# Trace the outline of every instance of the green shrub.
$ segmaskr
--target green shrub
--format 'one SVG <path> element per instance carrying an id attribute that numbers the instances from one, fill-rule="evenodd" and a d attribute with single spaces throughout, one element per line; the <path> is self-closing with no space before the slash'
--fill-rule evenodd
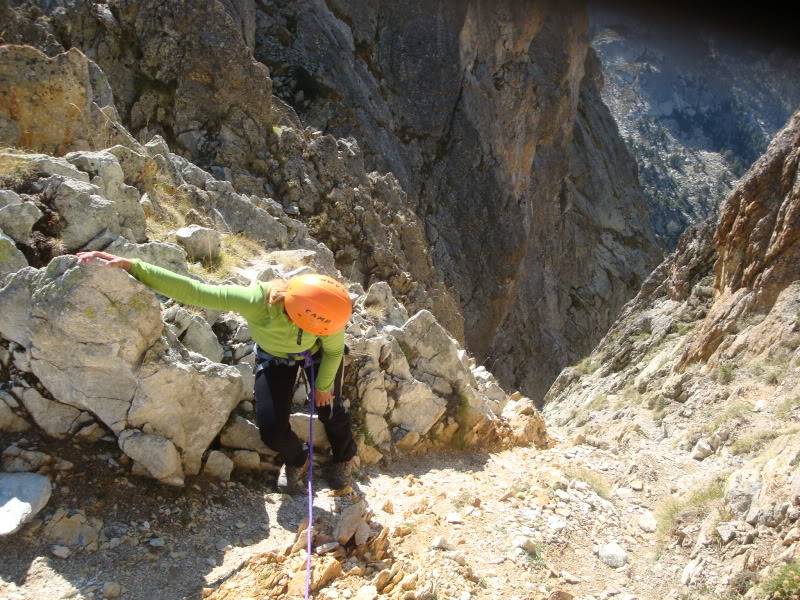
<path id="1" fill-rule="evenodd" d="M 735 440 L 731 447 L 731 452 L 736 455 L 749 454 L 764 448 L 767 444 L 781 436 L 795 433 L 800 431 L 800 427 L 786 427 L 788 428 L 760 430 L 748 435 L 743 436 Z"/>
<path id="2" fill-rule="evenodd" d="M 587 357 L 582 360 L 575 366 L 575 370 L 581 375 L 589 375 L 595 372 L 600 366 L 600 362 L 591 358 L 593 357 Z"/>
<path id="3" fill-rule="evenodd" d="M 728 406 L 716 417 L 704 426 L 699 429 L 701 433 L 709 434 L 713 433 L 722 426 L 731 424 L 733 421 L 737 421 L 741 419 L 752 411 L 752 405 L 744 401 L 737 401 Z"/>
<path id="4" fill-rule="evenodd" d="M 24 157 L 18 157 L 4 149 L 4 154 L 0 155 L 0 188 L 13 188 L 23 183 L 28 179 L 35 177 L 36 173 L 36 168 L 34 163 Z"/>
<path id="5" fill-rule="evenodd" d="M 795 561 L 782 567 L 763 583 L 760 590 L 766 600 L 795 600 L 800 598 L 800 563 Z"/>
<path id="6" fill-rule="evenodd" d="M 795 396 L 791 397 L 788 397 L 781 401 L 776 410 L 776 416 L 783 419 L 791 417 L 794 410 L 800 406 L 800 396 Z"/>
<path id="7" fill-rule="evenodd" d="M 608 398 L 606 394 L 597 394 L 591 401 L 587 406 L 589 410 L 594 411 L 600 410 L 604 408 L 608 405 Z"/>
<path id="8" fill-rule="evenodd" d="M 609 499 L 611 492 L 611 486 L 602 475 L 583 467 L 573 466 L 569 466 L 562 471 L 568 479 L 573 479 L 586 482 L 599 496 L 605 499 Z"/>
<path id="9" fill-rule="evenodd" d="M 724 363 L 719 366 L 717 375 L 717 379 L 720 383 L 725 384 L 729 383 L 733 380 L 734 376 L 734 370 L 736 369 L 736 365 L 729 363 Z"/>
<path id="10" fill-rule="evenodd" d="M 663 538 L 668 537 L 674 529 L 677 522 L 682 518 L 692 516 L 702 516 L 709 512 L 711 505 L 723 497 L 725 485 L 727 480 L 727 475 L 719 475 L 706 484 L 700 484 L 683 497 L 670 497 L 664 500 L 657 508 L 655 512 L 658 534 Z"/>

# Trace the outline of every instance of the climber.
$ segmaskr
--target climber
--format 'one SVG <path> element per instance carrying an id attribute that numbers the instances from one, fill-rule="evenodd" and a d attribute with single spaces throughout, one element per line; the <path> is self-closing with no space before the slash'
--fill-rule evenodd
<path id="1" fill-rule="evenodd" d="M 343 404 L 342 389 L 344 342 L 344 328 L 352 312 L 352 303 L 345 287 L 330 277 L 312 274 L 294 276 L 287 282 L 277 280 L 267 283 L 257 282 L 250 286 L 205 284 L 137 259 L 128 259 L 99 251 L 77 253 L 80 264 L 95 263 L 126 270 L 134 277 L 157 292 L 182 303 L 218 310 L 236 312 L 245 317 L 256 346 L 256 375 L 255 384 L 256 420 L 263 442 L 279 454 L 285 465 L 286 490 L 293 494 L 302 492 L 308 464 L 307 451 L 288 423 L 295 381 L 305 350 L 312 352 L 314 374 L 307 369 L 307 381 L 315 380 L 315 404 L 331 445 L 333 455 L 324 475 L 333 489 L 341 489 L 351 484 L 352 459 L 356 453 L 350 415 Z"/>

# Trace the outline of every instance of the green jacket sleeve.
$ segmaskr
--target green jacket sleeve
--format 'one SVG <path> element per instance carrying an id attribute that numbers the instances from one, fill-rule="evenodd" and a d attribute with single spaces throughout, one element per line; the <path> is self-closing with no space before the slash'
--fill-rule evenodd
<path id="1" fill-rule="evenodd" d="M 322 346 L 322 358 L 317 377 L 316 385 L 316 389 L 322 391 L 329 391 L 333 386 L 335 377 L 342 360 L 344 352 L 344 329 L 339 332 L 319 338 Z"/>
<path id="2" fill-rule="evenodd" d="M 218 285 L 206 284 L 143 261 L 135 259 L 129 272 L 132 276 L 157 292 L 182 303 L 217 310 L 237 312 L 246 316 L 257 313 L 258 309 L 264 302 L 264 291 L 258 286 Z"/>

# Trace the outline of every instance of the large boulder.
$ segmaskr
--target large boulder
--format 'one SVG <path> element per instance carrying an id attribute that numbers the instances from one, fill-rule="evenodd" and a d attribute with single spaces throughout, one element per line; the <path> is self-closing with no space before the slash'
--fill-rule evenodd
<path id="1" fill-rule="evenodd" d="M 396 393 L 396 405 L 391 414 L 391 421 L 404 429 L 422 434 L 426 434 L 445 412 L 447 404 L 445 400 L 436 394 L 421 381 L 402 383 Z"/>
<path id="2" fill-rule="evenodd" d="M 71 406 L 57 402 L 46 398 L 34 388 L 27 388 L 22 393 L 21 401 L 36 424 L 52 437 L 63 438 L 79 430 L 94 421 L 91 416 Z"/>
<path id="3" fill-rule="evenodd" d="M 188 275 L 187 254 L 181 247 L 174 243 L 153 241 L 144 243 L 132 243 L 122 237 L 118 237 L 104 250 L 110 253 L 127 258 L 141 260 L 183 275 Z"/>
<path id="4" fill-rule="evenodd" d="M 216 230 L 198 225 L 190 225 L 180 229 L 175 233 L 175 237 L 180 245 L 185 249 L 190 259 L 208 262 L 215 260 L 219 257 L 221 246 L 221 239 L 220 235 Z"/>
<path id="5" fill-rule="evenodd" d="M 27 266 L 28 264 L 22 252 L 17 248 L 13 239 L 0 230 L 0 278 L 7 274 L 15 272 Z"/>
<path id="6" fill-rule="evenodd" d="M 236 368 L 207 361 L 191 362 L 177 350 L 162 346 L 156 356 L 148 356 L 138 373 L 140 384 L 130 404 L 127 422 L 132 426 L 151 430 L 169 438 L 181 451 L 184 468 L 187 474 L 197 474 L 200 469 L 202 455 L 225 424 L 231 412 L 237 405 L 241 397 L 241 376 Z"/>
<path id="7" fill-rule="evenodd" d="M 309 443 L 309 415 L 302 413 L 294 413 L 290 415 L 290 426 L 297 436 L 305 443 Z M 312 419 L 312 434 L 314 447 L 324 450 L 330 447 L 329 441 L 323 425 L 316 415 Z"/>
<path id="8" fill-rule="evenodd" d="M 234 467 L 234 462 L 222 452 L 214 450 L 210 452 L 203 469 L 203 474 L 207 476 L 216 478 L 225 481 L 229 480 Z"/>
<path id="9" fill-rule="evenodd" d="M 262 455 L 270 457 L 276 456 L 276 453 L 265 445 L 260 436 L 259 429 L 255 423 L 239 415 L 233 415 L 226 424 L 222 430 L 220 436 L 220 444 L 226 448 L 255 451 Z"/>
<path id="10" fill-rule="evenodd" d="M 178 304 L 174 304 L 165 311 L 162 316 L 175 335 L 186 348 L 203 356 L 214 362 L 221 362 L 224 354 L 223 348 L 208 321 L 196 313 Z"/>
<path id="11" fill-rule="evenodd" d="M 255 240 L 260 241 L 271 247 L 283 248 L 287 245 L 289 238 L 288 228 L 277 218 L 245 196 L 235 193 L 229 183 L 212 180 L 206 184 L 211 190 L 201 195 L 203 205 L 207 205 L 214 213 L 220 217 L 222 230 L 231 233 L 243 233 Z"/>
<path id="12" fill-rule="evenodd" d="M 0 145 L 30 149 L 54 155 L 62 155 L 71 150 L 81 150 L 120 143 L 134 147 L 139 145 L 119 123 L 110 95 L 103 95 L 100 88 L 107 87 L 108 83 L 96 65 L 76 48 L 50 58 L 31 46 L 4 45 L 0 49 Z"/>
<path id="13" fill-rule="evenodd" d="M 130 457 L 145 468 L 151 476 L 165 483 L 173 485 L 183 485 L 183 471 L 180 456 L 174 444 L 162 436 L 144 433 L 136 430 L 125 430 L 119 436 L 119 447 Z"/>
<path id="14" fill-rule="evenodd" d="M 9 394 L 0 389 L 0 431 L 11 432 L 20 432 L 28 430 L 31 427 L 27 421 L 15 413 L 13 409 L 18 406 L 17 401 Z"/>
<path id="15" fill-rule="evenodd" d="M 413 376 L 434 386 L 448 384 L 452 391 L 458 392 L 469 386 L 478 387 L 471 373 L 462 361 L 459 353 L 460 347 L 457 341 L 448 334 L 430 311 L 421 310 L 398 329 L 392 329 L 392 333 L 396 336 L 409 362 Z"/>
<path id="16" fill-rule="evenodd" d="M 381 323 L 401 327 L 408 321 L 408 313 L 404 306 L 396 300 L 388 283 L 381 281 L 372 284 L 369 288 L 362 302 L 364 308 L 367 313 Z"/>
<path id="17" fill-rule="evenodd" d="M 120 233 L 121 227 L 119 214 L 114 202 L 104 196 L 101 189 L 93 184 L 71 179 L 52 178 L 45 195 L 52 199 L 52 203 L 60 216 L 63 224 L 61 235 L 64 246 L 69 251 L 80 249 L 106 230 L 113 233 Z"/>
<path id="18" fill-rule="evenodd" d="M 2 200 L 0 200 L 0 229 L 16 242 L 22 244 L 30 244 L 32 230 L 34 225 L 43 215 L 42 211 L 32 202 L 29 201 L 12 203 L 2 206 Z"/>
<path id="19" fill-rule="evenodd" d="M 120 227 L 124 229 L 131 241 L 142 242 L 146 240 L 144 212 L 139 202 L 139 194 L 136 188 L 125 183 L 125 175 L 117 157 L 110 152 L 104 150 L 92 152 L 85 151 L 69 153 L 64 158 L 82 171 L 90 175 L 91 182 L 102 190 L 104 196 L 113 203 L 120 222 Z"/>
<path id="20" fill-rule="evenodd" d="M 189 353 L 171 337 L 164 336 L 159 303 L 151 291 L 123 271 L 95 266 L 78 266 L 73 257 L 58 257 L 43 270 L 26 269 L 11 276 L 0 292 L 0 335 L 21 345 L 30 352 L 32 371 L 57 403 L 89 413 L 119 435 L 123 430 L 138 430 L 159 440 L 144 444 L 134 437 L 119 445 L 158 479 L 178 481 L 183 473 L 196 474 L 200 469 L 202 455 L 221 429 L 241 397 L 241 375 L 236 368 L 211 362 Z M 146 463 L 141 449 L 156 448 L 144 456 L 166 456 L 167 465 Z M 173 468 L 174 456 L 178 456 L 181 473 Z M 169 444 L 181 452 L 169 451 Z M 46 404 L 44 415 L 53 407 Z"/>

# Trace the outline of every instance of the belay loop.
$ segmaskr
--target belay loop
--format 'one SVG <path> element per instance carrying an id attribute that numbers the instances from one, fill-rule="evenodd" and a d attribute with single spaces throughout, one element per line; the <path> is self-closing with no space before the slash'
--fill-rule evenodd
<path id="1" fill-rule="evenodd" d="M 315 409 L 316 395 L 314 361 L 311 351 L 307 351 L 303 353 L 304 361 L 304 366 L 310 374 L 310 380 L 309 403 L 308 456 L 307 496 L 308 510 L 307 541 L 306 580 L 304 598 L 307 600 L 311 597 L 311 569 L 313 514 L 313 449 L 314 445 L 313 426 L 313 420 Z"/>

